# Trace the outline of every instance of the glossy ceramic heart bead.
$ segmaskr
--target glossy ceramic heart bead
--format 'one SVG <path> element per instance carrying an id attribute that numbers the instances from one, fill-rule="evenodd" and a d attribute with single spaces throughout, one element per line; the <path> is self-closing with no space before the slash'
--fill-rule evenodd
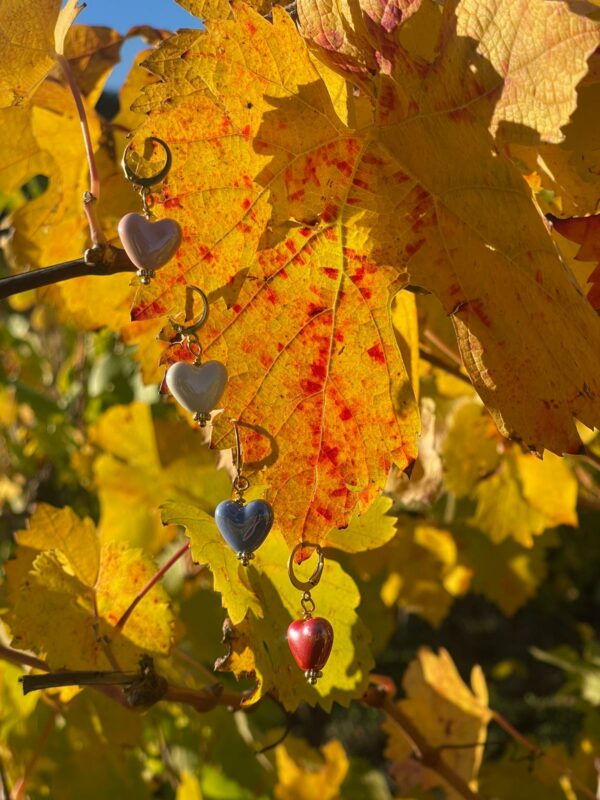
<path id="1" fill-rule="evenodd" d="M 226 542 L 237 554 L 244 565 L 253 557 L 253 553 L 265 540 L 272 526 L 274 517 L 272 508 L 268 502 L 261 500 L 254 500 L 245 505 L 238 501 L 227 500 L 219 503 L 215 511 L 215 522 L 222 536 Z"/>
<path id="2" fill-rule="evenodd" d="M 166 372 L 165 381 L 170 392 L 185 409 L 193 413 L 201 426 L 210 418 L 210 413 L 217 405 L 222 395 L 226 385 L 228 376 L 225 366 L 217 361 L 210 361 L 197 365 L 181 361 L 170 366 Z"/>
<path id="3" fill-rule="evenodd" d="M 289 648 L 298 666 L 304 671 L 308 682 L 314 685 L 318 678 L 322 676 L 321 670 L 325 665 L 331 652 L 334 638 L 334 633 L 331 624 L 323 617 L 310 617 L 292 622 L 288 628 L 287 637 Z"/>
<path id="4" fill-rule="evenodd" d="M 181 244 L 181 230 L 179 224 L 170 218 L 152 222 L 142 215 L 134 213 L 128 213 L 118 223 L 118 233 L 124 248 L 131 261 L 140 270 L 152 272 L 167 263 L 175 253 Z"/>

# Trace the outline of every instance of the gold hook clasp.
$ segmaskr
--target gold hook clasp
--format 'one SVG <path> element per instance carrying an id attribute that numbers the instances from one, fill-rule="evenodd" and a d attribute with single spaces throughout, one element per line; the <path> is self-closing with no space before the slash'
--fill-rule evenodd
<path id="1" fill-rule="evenodd" d="M 311 590 L 317 586 L 320 581 L 324 567 L 324 553 L 319 545 L 312 544 L 305 542 L 301 542 L 295 546 L 290 554 L 288 561 L 288 572 L 289 578 L 294 587 L 305 593 L 310 593 Z M 299 550 L 308 548 L 312 548 L 318 556 L 318 562 L 313 573 L 308 580 L 302 581 L 297 577 L 294 571 L 295 557 Z"/>

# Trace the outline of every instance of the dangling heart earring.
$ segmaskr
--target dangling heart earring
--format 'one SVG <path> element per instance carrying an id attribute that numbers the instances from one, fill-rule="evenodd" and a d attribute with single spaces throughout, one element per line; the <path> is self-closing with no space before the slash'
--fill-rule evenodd
<path id="1" fill-rule="evenodd" d="M 236 553 L 243 566 L 247 566 L 250 560 L 254 559 L 254 553 L 265 540 L 272 526 L 274 518 L 272 506 L 267 502 L 258 498 L 245 505 L 244 493 L 249 487 L 249 481 L 242 473 L 243 468 L 239 430 L 237 421 L 233 421 L 236 442 L 235 453 L 235 460 L 236 476 L 233 482 L 233 488 L 237 496 L 235 500 L 228 500 L 220 502 L 217 506 L 215 512 L 215 522 L 224 540 Z"/>
<path id="2" fill-rule="evenodd" d="M 138 269 L 137 274 L 144 285 L 149 284 L 155 270 L 165 265 L 172 257 L 180 246 L 182 237 L 180 225 L 173 219 L 165 219 L 153 222 L 152 215 L 148 202 L 150 187 L 162 182 L 170 170 L 172 161 L 171 151 L 164 141 L 156 137 L 147 137 L 146 145 L 153 142 L 162 147 L 166 155 L 165 165 L 155 176 L 141 177 L 134 172 L 126 161 L 130 152 L 131 142 L 125 149 L 122 160 L 122 167 L 127 178 L 141 195 L 144 214 L 128 213 L 118 223 L 118 233 L 125 251 L 133 263 Z"/>
<path id="3" fill-rule="evenodd" d="M 194 415 L 194 420 L 203 428 L 210 419 L 212 411 L 220 400 L 226 385 L 228 376 L 225 366 L 219 361 L 201 362 L 202 348 L 196 333 L 205 323 L 208 317 L 209 309 L 208 299 L 202 290 L 195 286 L 189 285 L 185 289 L 190 299 L 195 291 L 203 301 L 203 310 L 198 320 L 187 326 L 180 325 L 170 317 L 169 321 L 177 336 L 170 342 L 170 348 L 184 344 L 187 350 L 194 358 L 194 362 L 177 361 L 169 366 L 165 375 L 165 382 L 170 392 L 183 407 Z"/>
<path id="4" fill-rule="evenodd" d="M 328 620 L 320 617 L 313 617 L 312 613 L 315 609 L 315 604 L 311 596 L 311 590 L 317 586 L 321 578 L 324 567 L 324 556 L 322 550 L 319 546 L 306 543 L 300 543 L 293 549 L 288 561 L 288 572 L 291 583 L 302 592 L 301 605 L 304 611 L 303 618 L 292 622 L 288 628 L 287 639 L 290 650 L 298 666 L 304 671 L 306 679 L 310 685 L 315 685 L 318 678 L 322 677 L 322 670 L 328 659 L 333 645 L 334 635 L 333 629 Z M 298 550 L 312 548 L 318 556 L 318 563 L 311 577 L 306 581 L 300 581 L 294 573 L 295 556 Z"/>

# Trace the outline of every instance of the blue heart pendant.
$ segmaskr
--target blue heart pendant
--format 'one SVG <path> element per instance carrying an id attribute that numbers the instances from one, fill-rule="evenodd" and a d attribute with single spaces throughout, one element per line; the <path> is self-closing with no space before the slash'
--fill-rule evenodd
<path id="1" fill-rule="evenodd" d="M 274 518 L 272 508 L 268 502 L 259 499 L 252 501 L 245 505 L 238 501 L 226 500 L 218 504 L 215 511 L 215 522 L 222 536 L 226 542 L 237 554 L 238 558 L 245 567 L 253 557 L 253 553 L 265 540 L 272 526 Z"/>

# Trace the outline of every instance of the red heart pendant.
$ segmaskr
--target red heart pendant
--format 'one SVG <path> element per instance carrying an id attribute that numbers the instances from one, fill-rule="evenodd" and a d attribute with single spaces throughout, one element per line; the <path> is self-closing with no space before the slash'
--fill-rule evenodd
<path id="1" fill-rule="evenodd" d="M 321 670 L 325 665 L 329 657 L 333 644 L 334 634 L 332 626 L 326 619 L 318 617 L 309 617 L 305 619 L 293 621 L 288 627 L 287 638 L 291 653 L 299 667 L 303 670 L 309 683 L 314 685 L 318 677 L 322 676 Z"/>

